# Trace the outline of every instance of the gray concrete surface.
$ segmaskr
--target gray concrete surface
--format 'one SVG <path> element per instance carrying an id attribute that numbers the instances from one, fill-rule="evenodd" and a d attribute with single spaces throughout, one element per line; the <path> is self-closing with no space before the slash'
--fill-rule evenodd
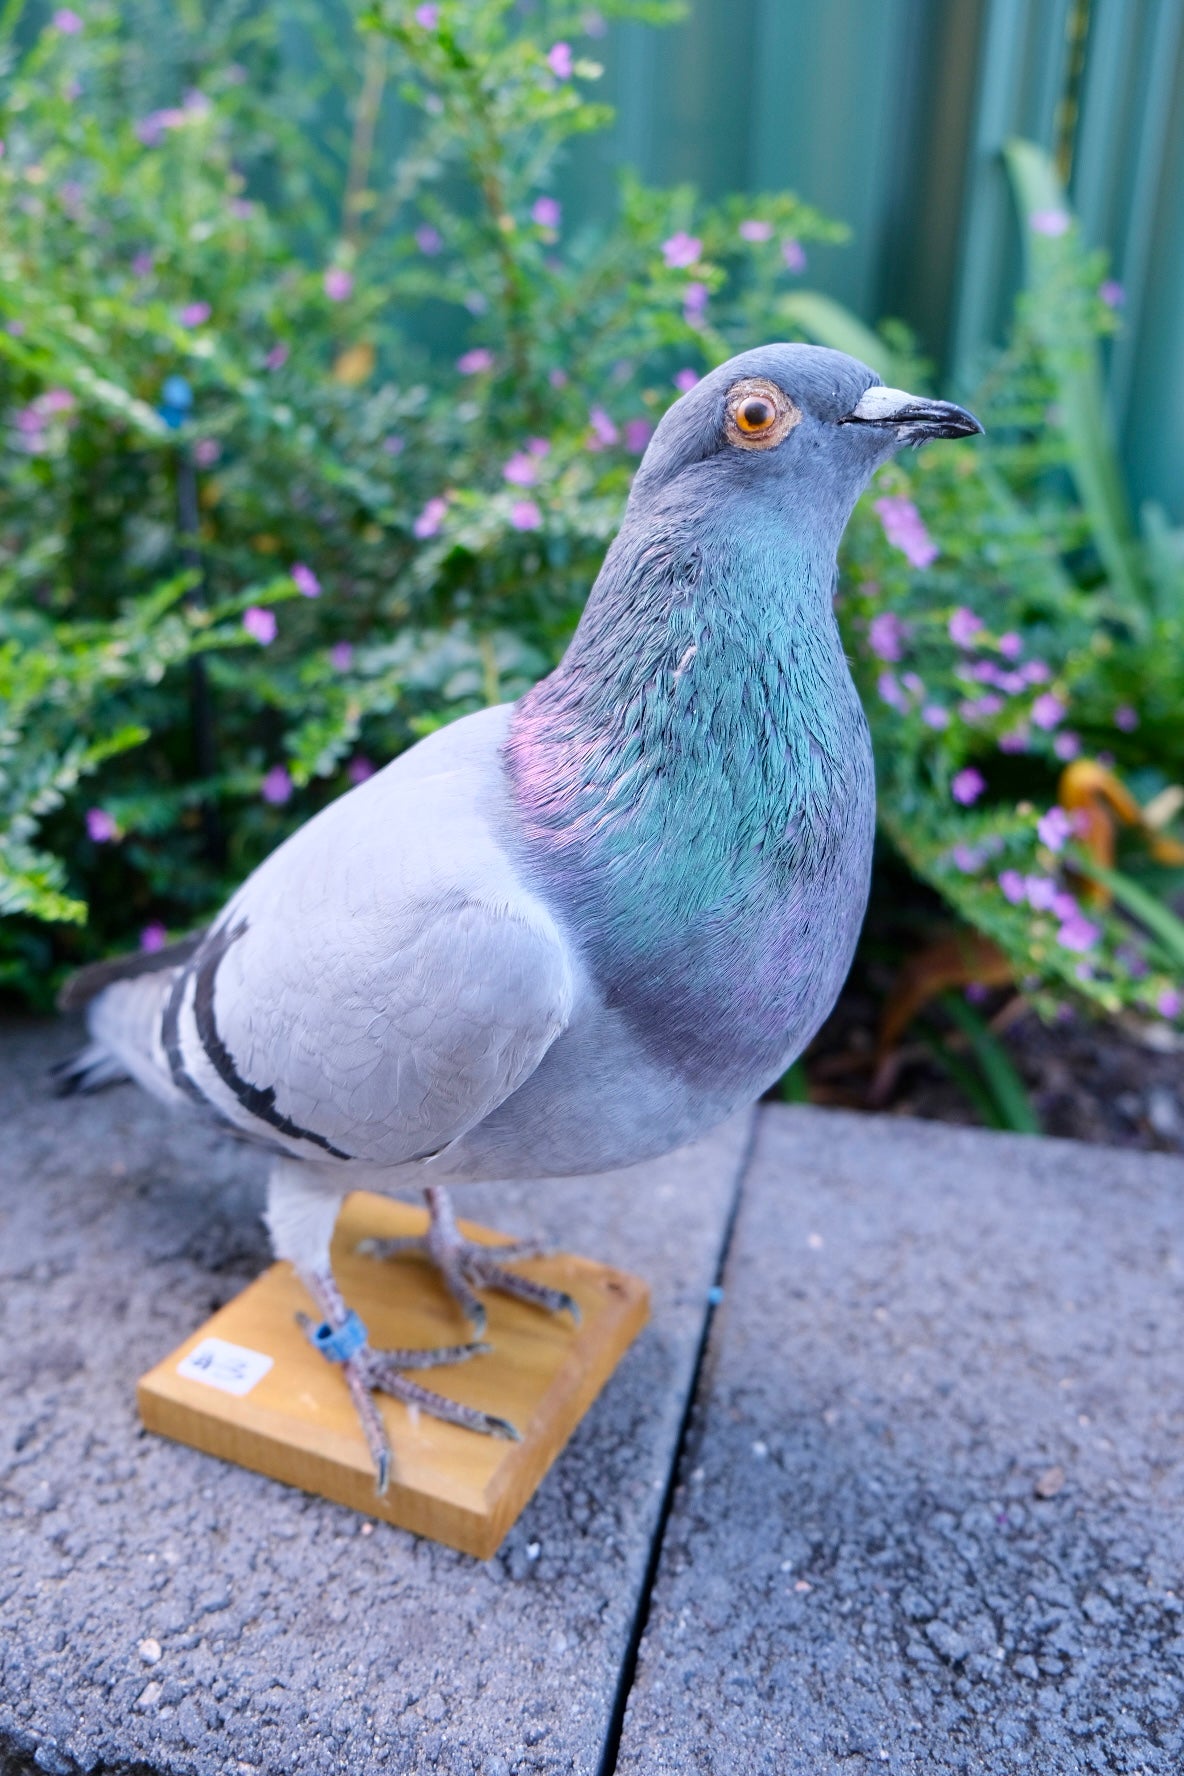
<path id="1" fill-rule="evenodd" d="M 734 1241 L 623 1731 L 618 1768 L 626 1776 L 898 1776 L 1184 1772 L 1184 1162 L 835 1112 L 775 1108 L 764 1112 Z"/>
<path id="2" fill-rule="evenodd" d="M 463 1776 L 596 1771 L 667 1481 L 748 1132 L 745 1118 L 684 1155 L 610 1179 L 464 1193 L 462 1208 L 495 1225 L 542 1235 L 641 1272 L 653 1286 L 654 1317 L 495 1560 L 484 1565 L 140 1432 L 134 1408 L 135 1379 L 266 1263 L 259 1159 L 167 1116 L 130 1088 L 56 1104 L 45 1093 L 45 1066 L 70 1048 L 72 1031 L 16 1025 L 0 1037 L 0 1771 L 322 1776 L 433 1770 Z"/>

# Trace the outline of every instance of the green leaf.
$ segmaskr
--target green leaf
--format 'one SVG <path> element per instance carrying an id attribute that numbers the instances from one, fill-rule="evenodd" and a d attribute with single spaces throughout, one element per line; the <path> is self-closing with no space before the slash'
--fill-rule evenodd
<path id="1" fill-rule="evenodd" d="M 1184 922 L 1159 898 L 1122 872 L 1101 864 L 1084 852 L 1075 850 L 1072 855 L 1075 868 L 1110 890 L 1116 901 L 1145 926 L 1161 943 L 1177 965 L 1184 966 Z"/>
<path id="2" fill-rule="evenodd" d="M 969 1042 L 998 1115 L 998 1126 L 1018 1133 L 1041 1134 L 1042 1127 L 1023 1080 L 1002 1043 L 986 1023 L 963 999 L 948 993 L 942 996 L 941 1003 L 950 1019 Z"/>

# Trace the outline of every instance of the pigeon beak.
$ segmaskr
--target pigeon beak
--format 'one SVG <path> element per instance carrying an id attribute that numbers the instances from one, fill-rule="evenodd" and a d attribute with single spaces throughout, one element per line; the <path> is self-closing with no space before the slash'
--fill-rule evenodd
<path id="1" fill-rule="evenodd" d="M 984 428 L 975 416 L 964 408 L 953 403 L 914 396 L 898 389 L 874 386 L 866 390 L 854 409 L 838 423 L 866 425 L 884 429 L 895 428 L 899 442 L 916 445 L 935 438 L 958 438 L 984 432 Z"/>

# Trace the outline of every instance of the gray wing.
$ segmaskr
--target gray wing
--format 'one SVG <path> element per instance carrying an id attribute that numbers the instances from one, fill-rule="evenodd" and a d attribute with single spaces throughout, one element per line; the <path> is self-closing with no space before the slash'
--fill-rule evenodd
<path id="1" fill-rule="evenodd" d="M 498 834 L 507 816 L 498 751 L 507 713 L 498 709 L 467 719 L 421 745 L 315 818 L 267 860 L 234 898 L 176 984 L 164 1016 L 163 1045 L 176 1081 L 238 1128 L 311 1158 L 352 1158 L 390 1166 L 434 1152 L 476 1125 L 532 1073 L 570 1018 L 574 988 L 569 949 L 545 906 L 522 881 Z"/>

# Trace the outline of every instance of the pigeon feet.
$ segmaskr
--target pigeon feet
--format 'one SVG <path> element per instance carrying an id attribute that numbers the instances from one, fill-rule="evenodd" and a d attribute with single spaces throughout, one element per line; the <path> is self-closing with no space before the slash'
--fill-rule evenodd
<path id="1" fill-rule="evenodd" d="M 318 1327 L 305 1315 L 298 1316 L 312 1343 L 332 1362 L 339 1364 L 364 1432 L 376 1472 L 377 1494 L 386 1492 L 392 1472 L 392 1454 L 386 1429 L 373 1397 L 377 1391 L 398 1399 L 409 1407 L 473 1431 L 517 1441 L 520 1433 L 507 1421 L 444 1397 L 411 1378 L 405 1371 L 454 1364 L 488 1352 L 490 1346 L 478 1342 L 426 1349 L 373 1349 L 368 1342 L 365 1328 L 355 1312 L 347 1308 L 331 1276 L 320 1273 L 302 1278 L 325 1318 Z"/>
<path id="2" fill-rule="evenodd" d="M 360 1243 L 358 1250 L 383 1259 L 411 1252 L 424 1254 L 438 1267 L 443 1280 L 479 1338 L 485 1334 L 487 1316 L 476 1289 L 493 1289 L 552 1313 L 568 1312 L 578 1325 L 580 1317 L 578 1304 L 565 1292 L 548 1287 L 503 1267 L 506 1260 L 542 1256 L 543 1247 L 530 1241 L 498 1246 L 485 1245 L 466 1239 L 457 1228 L 450 1198 L 444 1186 L 429 1186 L 425 1192 L 430 1218 L 426 1236 L 390 1239 L 369 1239 Z"/>

